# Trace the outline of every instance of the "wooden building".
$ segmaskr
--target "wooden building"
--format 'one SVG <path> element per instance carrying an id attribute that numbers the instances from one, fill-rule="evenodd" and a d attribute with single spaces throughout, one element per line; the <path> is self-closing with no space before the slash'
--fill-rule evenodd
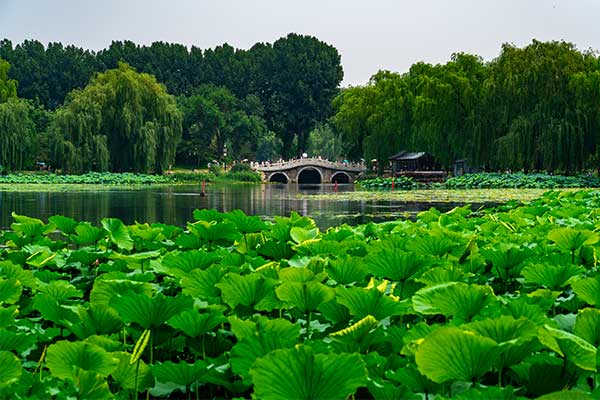
<path id="1" fill-rule="evenodd" d="M 430 153 L 422 152 L 414 152 L 402 151 L 398 153 L 388 158 L 388 159 L 392 164 L 392 170 L 393 176 L 408 176 L 420 181 L 441 181 L 445 180 L 447 176 L 447 172 L 442 170 L 441 166 Z"/>

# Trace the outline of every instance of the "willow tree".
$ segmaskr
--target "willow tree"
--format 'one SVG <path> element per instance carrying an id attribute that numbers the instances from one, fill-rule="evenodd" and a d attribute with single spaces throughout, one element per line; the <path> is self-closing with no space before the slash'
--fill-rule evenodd
<path id="1" fill-rule="evenodd" d="M 19 170 L 33 163 L 33 138 L 35 131 L 31 116 L 32 107 L 28 102 L 17 98 L 16 94 L 17 82 L 8 78 L 10 64 L 0 58 L 0 171 L 7 171 Z"/>
<path id="2" fill-rule="evenodd" d="M 65 105 L 56 112 L 51 128 L 54 133 L 51 151 L 57 166 L 69 172 L 100 171 L 128 171 L 150 173 L 162 173 L 174 160 L 176 144 L 181 135 L 182 116 L 177 107 L 175 100 L 153 76 L 137 72 L 126 64 L 119 64 L 118 68 L 96 75 L 87 87 L 81 90 L 75 90 L 69 96 Z"/>

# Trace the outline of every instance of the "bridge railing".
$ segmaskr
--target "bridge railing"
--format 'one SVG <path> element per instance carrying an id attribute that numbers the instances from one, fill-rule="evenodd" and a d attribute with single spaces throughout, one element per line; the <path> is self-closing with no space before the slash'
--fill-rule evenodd
<path id="1" fill-rule="evenodd" d="M 361 163 L 347 162 L 348 163 L 340 162 L 336 162 L 328 160 L 316 158 L 303 158 L 299 159 L 295 159 L 283 161 L 279 161 L 270 163 L 266 162 L 253 164 L 253 167 L 257 170 L 265 172 L 284 170 L 305 166 L 316 166 L 325 168 L 360 172 L 366 169 L 365 165 Z"/>

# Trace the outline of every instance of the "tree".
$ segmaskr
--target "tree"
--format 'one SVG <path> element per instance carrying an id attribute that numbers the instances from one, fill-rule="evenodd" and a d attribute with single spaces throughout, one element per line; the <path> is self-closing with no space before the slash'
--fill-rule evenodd
<path id="1" fill-rule="evenodd" d="M 0 172 L 9 171 L 20 170 L 27 166 L 31 167 L 33 162 L 35 126 L 31 117 L 33 107 L 26 101 L 17 98 L 17 81 L 8 78 L 10 64 L 0 58 Z"/>
<path id="2" fill-rule="evenodd" d="M 266 117 L 270 129 L 276 132 L 282 138 L 284 158 L 289 158 L 294 137 L 298 139 L 299 152 L 304 152 L 307 148 L 308 134 L 313 127 L 331 114 L 331 102 L 338 92 L 338 87 L 343 77 L 340 55 L 335 48 L 313 37 L 294 34 L 290 34 L 286 37 L 277 40 L 271 48 L 260 46 L 256 49 L 262 54 L 257 60 L 259 78 L 262 82 L 260 96 L 266 109 Z"/>
<path id="3" fill-rule="evenodd" d="M 212 85 L 201 85 L 193 95 L 188 97 L 182 96 L 178 100 L 184 116 L 183 123 L 183 140 L 178 149 L 179 160 L 186 164 L 196 165 L 215 159 L 222 159 L 226 144 L 230 145 L 230 150 L 233 154 L 233 158 L 241 159 L 250 157 L 256 150 L 258 138 L 265 130 L 265 123 L 262 117 L 262 106 L 257 96 L 249 96 L 242 100 L 238 99 L 228 88 Z"/>
<path id="4" fill-rule="evenodd" d="M 70 94 L 66 104 L 57 111 L 53 119 L 51 128 L 54 133 L 52 144 L 52 155 L 59 167 L 71 172 L 81 172 L 89 170 L 106 171 L 129 171 L 149 173 L 153 172 L 160 173 L 174 162 L 175 148 L 181 134 L 182 117 L 174 98 L 166 93 L 164 86 L 160 85 L 153 76 L 137 72 L 126 64 L 119 64 L 118 68 L 99 74 L 83 90 L 76 90 Z"/>
<path id="5" fill-rule="evenodd" d="M 17 83 L 15 80 L 9 79 L 8 74 L 10 68 L 10 64 L 0 58 L 0 103 L 3 103 L 7 101 L 11 98 L 15 98 L 17 95 Z"/>
<path id="6" fill-rule="evenodd" d="M 310 132 L 309 136 L 308 153 L 312 156 L 320 156 L 330 160 L 339 160 L 343 155 L 343 151 L 342 140 L 339 134 L 333 130 L 333 128 L 327 123 L 318 125 Z"/>

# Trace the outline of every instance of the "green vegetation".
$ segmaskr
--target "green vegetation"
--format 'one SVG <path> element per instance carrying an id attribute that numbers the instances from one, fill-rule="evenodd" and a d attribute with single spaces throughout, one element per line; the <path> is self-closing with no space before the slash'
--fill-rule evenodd
<path id="1" fill-rule="evenodd" d="M 55 185 L 70 184 L 134 185 L 151 184 L 188 183 L 197 183 L 203 181 L 209 182 L 224 181 L 261 182 L 261 176 L 257 173 L 253 171 L 229 171 L 216 175 L 211 172 L 187 172 L 179 171 L 174 173 L 165 175 L 156 175 L 125 173 L 107 173 L 91 172 L 79 175 L 63 175 L 47 173 L 27 173 L 0 175 L 0 184 L 51 184 Z"/>
<path id="2" fill-rule="evenodd" d="M 0 104 L 17 95 L 35 105 L 30 114 L 47 113 L 47 118 L 36 119 L 34 148 L 22 149 L 27 158 L 24 165 L 29 168 L 39 161 L 75 174 L 86 170 L 162 172 L 171 164 L 199 168 L 214 160 L 230 162 L 247 158 L 261 161 L 300 154 L 307 149 L 309 132 L 331 115 L 331 101 L 338 93 L 338 86 L 343 77 L 339 54 L 335 48 L 313 37 L 292 33 L 271 43 L 258 43 L 248 50 L 235 49 L 227 44 L 206 50 L 158 41 L 149 46 L 141 46 L 129 41 L 115 41 L 106 49 L 96 52 L 57 43 L 43 44 L 32 39 L 14 46 L 10 39 L 0 41 L 0 73 Z M 0 164 L 12 171 L 18 169 L 9 164 L 0 153 Z M 176 106 L 166 92 L 178 98 Z M 2 121 L 0 117 L 0 138 L 3 132 Z"/>
<path id="3" fill-rule="evenodd" d="M 360 187 L 369 188 L 391 188 L 393 183 L 395 189 L 414 189 L 418 187 L 417 181 L 416 183 L 413 178 L 409 177 L 404 177 L 400 177 L 392 178 L 386 178 L 380 177 L 365 179 L 358 180 L 357 182 Z"/>
<path id="4" fill-rule="evenodd" d="M 500 173 L 477 173 L 475 174 L 468 174 L 458 177 L 452 177 L 445 182 L 446 188 L 544 188 L 548 189 L 559 188 L 595 188 L 600 187 L 600 178 L 597 176 L 565 176 L 559 175 L 537 174 L 511 173 L 512 174 Z"/>
<path id="5" fill-rule="evenodd" d="M 374 75 L 367 85 L 345 89 L 334 101 L 335 110 L 334 123 L 343 138 L 348 156 L 352 158 L 377 159 L 381 169 L 389 156 L 400 150 L 425 151 L 432 154 L 448 169 L 455 160 L 466 158 L 472 166 L 486 170 L 566 171 L 570 173 L 596 168 L 600 159 L 600 142 L 597 133 L 600 128 L 600 110 L 597 106 L 600 95 L 600 65 L 598 54 L 592 51 L 579 52 L 572 44 L 561 42 L 534 42 L 522 49 L 506 43 L 497 58 L 487 63 L 475 55 L 456 53 L 448 63 L 441 65 L 416 63 L 404 74 L 382 71 Z"/>
<path id="6" fill-rule="evenodd" d="M 126 226 L 118 219 L 104 218 L 100 227 L 61 216 L 50 217 L 48 223 L 16 214 L 10 230 L 0 234 L 0 396 L 16 398 L 140 398 L 147 395 L 156 398 L 299 398 L 464 398 L 598 398 L 597 347 L 600 342 L 600 286 L 595 254 L 600 250 L 600 191 L 551 192 L 528 204 L 511 203 L 496 210 L 473 213 L 465 206 L 443 214 L 433 209 L 420 213 L 415 221 L 404 220 L 353 227 L 342 225 L 321 233 L 312 220 L 295 214 L 265 222 L 237 211 L 225 213 L 199 209 L 184 229 L 157 223 Z"/>
<path id="7" fill-rule="evenodd" d="M 361 179 L 356 182 L 360 187 L 369 188 L 391 188 L 393 181 L 395 189 L 440 188 L 457 189 L 484 188 L 534 188 L 545 189 L 568 188 L 595 188 L 600 187 L 600 177 L 589 175 L 567 176 L 562 175 L 511 173 L 474 173 L 456 177 L 451 177 L 443 183 L 420 183 L 409 177 L 384 178 L 380 177 L 375 178 Z"/>

